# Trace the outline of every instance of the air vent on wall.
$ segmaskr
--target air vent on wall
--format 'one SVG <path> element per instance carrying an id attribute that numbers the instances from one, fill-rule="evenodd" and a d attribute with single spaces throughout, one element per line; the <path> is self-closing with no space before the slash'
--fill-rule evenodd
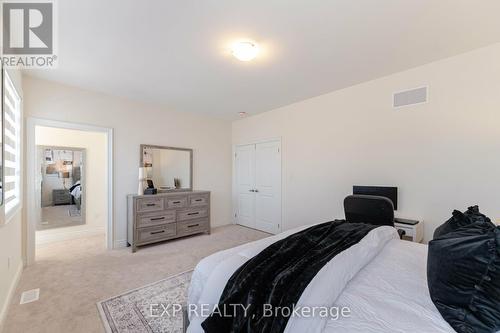
<path id="1" fill-rule="evenodd" d="M 393 94 L 393 107 L 396 108 L 408 106 L 425 103 L 428 101 L 428 87 L 422 87 L 398 92 Z"/>

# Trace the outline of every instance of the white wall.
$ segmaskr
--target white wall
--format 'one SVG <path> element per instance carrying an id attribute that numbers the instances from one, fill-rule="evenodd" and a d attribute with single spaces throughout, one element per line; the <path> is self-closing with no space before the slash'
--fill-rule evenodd
<path id="1" fill-rule="evenodd" d="M 390 185 L 399 187 L 398 216 L 423 218 L 425 222 L 425 240 L 431 240 L 434 229 L 450 217 L 453 209 L 465 210 L 469 205 L 479 204 L 482 211 L 494 219 L 500 217 L 499 195 L 500 191 L 500 43 L 485 48 L 307 100 L 235 122 L 232 127 L 233 145 L 268 138 L 282 136 L 284 223 L 285 228 L 343 217 L 342 201 L 352 190 L 352 185 Z M 392 92 L 429 84 L 431 100 L 427 104 L 396 110 L 391 109 Z"/>
<path id="2" fill-rule="evenodd" d="M 22 233 L 23 228 L 22 223 L 22 210 L 19 210 L 7 224 L 0 223 L 0 330 L 7 311 L 8 302 L 14 291 L 18 278 L 21 273 L 23 265 L 22 256 L 23 252 L 22 241 L 23 240 Z M 14 70 L 8 70 L 10 76 L 21 98 L 23 95 L 21 72 Z M 0 218 L 4 223 L 5 219 L 3 206 L 0 210 Z M 20 179 L 25 179 L 22 174 Z M 23 194 L 21 190 L 21 198 Z"/>
<path id="3" fill-rule="evenodd" d="M 215 227 L 231 223 L 231 127 L 230 122 L 214 118 L 179 112 L 170 111 L 166 108 L 132 102 L 132 101 L 94 92 L 37 79 L 25 76 L 23 82 L 25 94 L 24 105 L 26 116 L 114 128 L 114 191 L 115 241 L 121 242 L 126 239 L 126 195 L 137 191 L 137 183 L 140 152 L 139 144 L 161 145 L 194 149 L 194 189 L 212 190 L 212 222 Z"/>
<path id="4" fill-rule="evenodd" d="M 86 224 L 82 225 L 55 229 L 44 230 L 43 232 L 37 233 L 37 238 L 41 233 L 45 237 L 49 234 L 66 233 L 70 233 L 74 235 L 78 235 L 77 231 L 85 231 L 89 230 L 98 231 L 104 233 L 107 219 L 107 209 L 106 205 L 107 199 L 107 145 L 106 134 L 101 132 L 93 132 L 37 126 L 35 132 L 36 144 L 44 146 L 71 147 L 85 149 L 86 157 L 84 168 L 84 190 L 86 203 L 85 216 Z M 62 184 L 60 178 L 58 183 Z"/>

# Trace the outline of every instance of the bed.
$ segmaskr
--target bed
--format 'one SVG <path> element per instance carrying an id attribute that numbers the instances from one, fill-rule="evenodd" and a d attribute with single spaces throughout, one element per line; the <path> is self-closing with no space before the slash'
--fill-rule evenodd
<path id="1" fill-rule="evenodd" d="M 431 332 L 436 333 L 455 332 L 452 328 L 442 317 L 434 305 L 428 292 L 426 274 L 427 245 L 419 244 L 400 240 L 394 228 L 385 226 L 372 231 L 356 245 L 338 255 L 317 274 L 300 297 L 299 304 L 319 304 L 350 309 L 350 315 L 335 320 L 331 318 L 290 318 L 286 326 L 285 332 L 382 332 L 392 333 Z M 202 260 L 195 268 L 188 294 L 188 304 L 194 308 L 207 304 L 217 304 L 227 282 L 231 276 L 238 268 L 270 245 L 311 226 L 305 226 L 287 232 L 234 248 L 216 253 Z M 186 331 L 191 333 L 204 332 L 201 323 L 207 318 L 197 311 L 189 311 L 188 316 L 190 323 Z M 363 260 L 352 260 L 360 257 Z"/>
<path id="2" fill-rule="evenodd" d="M 81 197 L 82 193 L 81 178 L 81 167 L 79 166 L 74 166 L 73 169 L 73 174 L 72 176 L 74 184 L 70 189 L 69 191 L 73 198 L 73 200 L 79 212 L 81 209 Z"/>
<path id="3" fill-rule="evenodd" d="M 82 192 L 81 185 L 80 181 L 78 180 L 69 190 L 73 198 L 73 200 L 76 206 L 78 211 L 80 211 L 81 207 L 81 196 Z"/>

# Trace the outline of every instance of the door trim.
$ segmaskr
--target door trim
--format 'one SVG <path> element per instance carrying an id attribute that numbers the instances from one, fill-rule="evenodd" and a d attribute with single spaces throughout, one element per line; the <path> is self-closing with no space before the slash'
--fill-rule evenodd
<path id="1" fill-rule="evenodd" d="M 26 149 L 26 194 L 25 198 L 26 202 L 26 215 L 27 225 L 25 237 L 26 237 L 26 249 L 24 261 L 26 266 L 33 264 L 35 260 L 36 217 L 34 213 L 36 209 L 35 204 L 36 160 L 36 145 L 35 130 L 37 126 L 95 132 L 100 132 L 106 134 L 107 147 L 107 212 L 106 243 L 107 249 L 113 249 L 114 235 L 114 212 L 113 197 L 114 199 L 113 186 L 113 129 L 84 124 L 74 123 L 31 117 L 28 117 L 26 123 L 26 136 L 27 140 Z"/>
<path id="2" fill-rule="evenodd" d="M 283 149 L 282 136 L 278 137 L 273 137 L 265 139 L 259 139 L 246 142 L 242 142 L 233 144 L 232 151 L 232 224 L 237 224 L 237 217 L 236 219 L 238 201 L 237 203 L 236 164 L 236 155 L 237 148 L 241 146 L 254 145 L 263 143 L 272 142 L 278 141 L 280 146 L 280 161 L 281 183 L 280 193 L 281 201 L 280 203 L 281 207 L 281 217 L 278 229 L 280 233 L 284 231 L 283 224 L 285 210 L 284 209 L 284 186 L 285 182 L 283 181 L 284 177 L 283 162 Z"/>

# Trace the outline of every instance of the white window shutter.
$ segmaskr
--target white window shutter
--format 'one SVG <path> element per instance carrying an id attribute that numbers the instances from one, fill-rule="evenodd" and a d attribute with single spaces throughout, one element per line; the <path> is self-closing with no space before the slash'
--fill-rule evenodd
<path id="1" fill-rule="evenodd" d="M 5 211 L 6 215 L 19 205 L 20 201 L 20 179 L 21 167 L 20 163 L 21 153 L 21 100 L 6 70 L 4 73 L 4 167 L 3 184 Z"/>

